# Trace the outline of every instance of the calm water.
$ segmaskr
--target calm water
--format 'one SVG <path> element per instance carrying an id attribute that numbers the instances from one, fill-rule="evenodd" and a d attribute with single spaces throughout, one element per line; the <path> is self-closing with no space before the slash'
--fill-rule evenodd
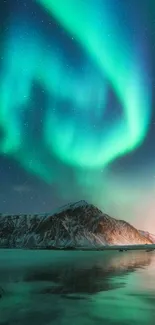
<path id="1" fill-rule="evenodd" d="M 141 325 L 146 324 L 151 325 L 155 325 L 155 254 L 151 252 L 78 252 L 34 251 L 0 250 L 0 325 L 71 325 L 90 325 L 137 324 Z"/>

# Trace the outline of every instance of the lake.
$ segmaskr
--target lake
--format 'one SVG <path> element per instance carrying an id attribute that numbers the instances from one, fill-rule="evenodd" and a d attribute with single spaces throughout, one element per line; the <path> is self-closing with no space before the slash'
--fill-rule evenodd
<path id="1" fill-rule="evenodd" d="M 0 250 L 0 325 L 88 325 L 112 325 L 116 324 L 121 325 L 135 324 L 142 325 L 155 325 L 155 252 L 135 251 L 124 252 L 110 251 L 101 252 L 47 251 L 9 250 Z"/>

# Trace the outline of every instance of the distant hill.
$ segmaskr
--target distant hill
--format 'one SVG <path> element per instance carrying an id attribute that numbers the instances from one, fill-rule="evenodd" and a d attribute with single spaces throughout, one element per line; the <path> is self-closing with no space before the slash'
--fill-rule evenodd
<path id="1" fill-rule="evenodd" d="M 122 220 L 115 219 L 104 213 L 92 204 L 89 204 L 85 201 L 80 201 L 75 203 L 69 204 L 62 207 L 53 213 L 29 215 L 8 215 L 0 214 L 0 247 L 14 248 L 22 248 L 26 247 L 31 248 L 64 248 L 68 247 L 72 248 L 81 247 L 101 247 L 107 245 L 125 245 L 148 244 L 152 244 L 153 240 L 151 236 L 145 234 L 150 234 L 140 230 L 138 230 L 128 223 Z"/>

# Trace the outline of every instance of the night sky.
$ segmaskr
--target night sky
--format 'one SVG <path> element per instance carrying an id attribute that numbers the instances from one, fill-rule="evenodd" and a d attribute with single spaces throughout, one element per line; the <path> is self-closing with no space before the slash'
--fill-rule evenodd
<path id="1" fill-rule="evenodd" d="M 111 215 L 134 223 L 135 226 L 155 231 L 155 94 L 155 9 L 154 0 L 26 0 L 0 0 L 0 162 L 0 211 L 7 213 L 23 213 L 48 212 L 66 203 L 83 199 L 94 204 Z"/>

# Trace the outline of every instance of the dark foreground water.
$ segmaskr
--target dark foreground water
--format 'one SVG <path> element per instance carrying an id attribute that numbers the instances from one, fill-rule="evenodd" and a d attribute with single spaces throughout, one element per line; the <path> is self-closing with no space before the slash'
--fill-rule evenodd
<path id="1" fill-rule="evenodd" d="M 92 252 L 40 251 L 0 250 L 0 325 L 87 325 L 109 325 L 116 324 L 121 325 L 134 324 L 144 325 L 142 324 L 155 325 L 155 254 L 151 252 Z"/>

